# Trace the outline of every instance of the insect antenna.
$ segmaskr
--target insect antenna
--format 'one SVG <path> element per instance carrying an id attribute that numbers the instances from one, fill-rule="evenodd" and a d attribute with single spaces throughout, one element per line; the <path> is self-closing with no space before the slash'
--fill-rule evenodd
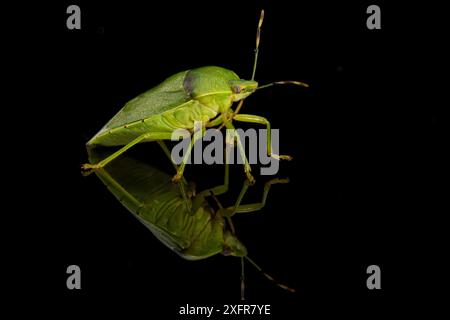
<path id="1" fill-rule="evenodd" d="M 264 11 L 262 8 L 261 12 L 260 17 L 258 24 L 256 38 L 256 43 L 254 61 L 253 70 L 251 80 L 255 80 L 255 76 L 258 58 L 260 40 L 261 36 L 261 30 L 264 18 Z M 309 85 L 305 83 L 297 81 L 279 81 L 271 83 L 265 85 L 259 86 L 256 90 L 268 87 L 275 85 L 288 84 L 301 85 L 299 86 L 309 87 Z M 238 113 L 242 105 L 239 105 L 236 113 Z"/>
<path id="2" fill-rule="evenodd" d="M 251 80 L 255 80 L 255 76 L 258 58 L 260 40 L 261 36 L 261 30 L 264 18 L 264 10 L 261 10 L 260 18 L 258 24 L 256 38 L 256 43 L 254 61 L 252 76 Z M 275 85 L 290 84 L 298 85 L 306 87 L 309 87 L 309 85 L 305 83 L 297 81 L 279 81 L 271 83 L 265 85 L 259 86 L 256 90 L 268 87 Z M 243 99 L 240 104 L 237 108 L 235 113 L 237 113 L 241 110 Z"/>
<path id="3" fill-rule="evenodd" d="M 309 87 L 309 85 L 305 83 L 297 81 L 278 81 L 274 82 L 260 86 L 259 86 L 254 90 L 257 90 L 265 88 L 276 85 L 280 85 L 291 84 L 297 85 L 305 87 Z"/>
<path id="4" fill-rule="evenodd" d="M 245 300 L 245 283 L 244 266 L 244 257 L 241 257 L 241 300 Z"/>
<path id="5" fill-rule="evenodd" d="M 254 261 L 247 256 L 245 256 L 245 260 L 246 259 L 268 279 L 275 284 L 281 288 L 290 292 L 294 293 L 295 291 L 296 290 L 286 285 L 282 284 L 276 280 L 271 276 L 265 272 L 264 272 L 262 268 L 257 265 Z M 242 269 L 243 271 L 243 266 Z M 241 286 L 242 288 L 242 283 Z"/>
<path id="6" fill-rule="evenodd" d="M 254 62 L 252 76 L 251 80 L 254 80 L 256 71 L 257 62 L 258 58 L 259 46 L 260 41 L 261 29 L 263 23 L 264 17 L 264 10 L 261 10 L 260 18 L 258 24 L 256 38 L 256 42 Z"/>

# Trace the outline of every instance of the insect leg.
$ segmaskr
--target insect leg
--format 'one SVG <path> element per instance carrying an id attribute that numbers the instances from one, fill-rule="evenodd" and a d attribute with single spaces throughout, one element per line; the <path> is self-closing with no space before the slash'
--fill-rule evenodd
<path id="1" fill-rule="evenodd" d="M 225 124 L 226 128 L 229 129 L 233 130 L 236 141 L 240 152 L 244 162 L 244 170 L 247 176 L 247 178 L 252 185 L 256 182 L 254 178 L 251 174 L 251 167 L 246 156 L 245 151 L 242 145 L 242 143 L 239 136 L 236 132 L 235 128 L 230 121 L 226 121 Z"/>
<path id="2" fill-rule="evenodd" d="M 111 155 L 96 164 L 83 164 L 81 168 L 82 169 L 82 173 L 86 176 L 90 174 L 94 171 L 105 166 L 110 162 L 135 145 L 145 140 L 167 140 L 171 139 L 171 132 L 149 132 L 144 134 L 143 134 L 138 137 Z"/>
<path id="3" fill-rule="evenodd" d="M 224 116 L 220 115 L 218 117 L 214 119 L 209 122 L 208 122 L 206 126 L 209 127 L 214 127 L 223 123 L 223 117 Z"/>
<path id="4" fill-rule="evenodd" d="M 216 196 L 227 192 L 228 191 L 229 181 L 229 163 L 230 149 L 235 147 L 234 146 L 234 140 L 230 143 L 227 141 L 225 149 L 225 168 L 224 179 L 224 183 L 221 185 L 211 188 L 205 190 L 200 193 L 202 195 L 207 196 L 211 195 L 211 193 Z"/>
<path id="5" fill-rule="evenodd" d="M 230 214 L 230 216 L 233 216 L 236 212 L 237 208 L 239 207 L 242 200 L 247 191 L 249 184 L 248 180 L 245 180 L 242 188 L 234 206 L 230 208 L 227 209 L 231 210 L 230 209 L 232 210 Z"/>
<path id="6" fill-rule="evenodd" d="M 191 152 L 196 142 L 201 139 L 205 133 L 203 129 L 204 128 L 199 128 L 199 129 L 195 131 L 191 140 L 189 147 L 186 152 L 186 153 L 183 158 L 181 163 L 178 167 L 176 175 L 172 178 L 172 182 L 174 183 L 178 183 L 179 181 L 183 176 L 184 169 L 187 162 L 190 157 Z"/>
<path id="7" fill-rule="evenodd" d="M 223 208 L 223 207 L 218 199 L 215 195 L 211 193 L 211 195 L 216 202 L 219 208 L 218 213 L 222 214 L 226 219 L 230 227 L 232 235 L 233 234 L 235 234 L 235 228 L 233 223 L 231 219 L 231 215 L 230 212 L 232 212 L 228 209 Z"/>
<path id="8" fill-rule="evenodd" d="M 260 116 L 248 114 L 235 114 L 233 118 L 233 120 L 250 123 L 257 123 L 259 124 L 266 125 L 268 137 L 267 138 L 267 150 L 268 156 L 270 156 L 276 159 L 288 160 L 292 160 L 292 157 L 287 155 L 280 155 L 272 154 L 271 149 L 271 126 L 269 121 L 265 118 Z"/>
<path id="9" fill-rule="evenodd" d="M 284 183 L 288 183 L 290 179 L 282 179 L 276 178 L 269 181 L 265 184 L 263 194 L 262 201 L 258 203 L 246 204 L 240 204 L 247 190 L 248 186 L 245 181 L 240 194 L 237 200 L 235 205 L 227 209 L 233 210 L 233 214 L 236 213 L 247 213 L 256 211 L 260 210 L 265 206 L 267 197 L 271 187 L 271 185 L 275 184 Z"/>
<path id="10" fill-rule="evenodd" d="M 224 181 L 222 185 L 219 185 L 202 191 L 202 192 L 199 193 L 204 196 L 208 196 L 212 194 L 217 196 L 218 195 L 225 193 L 228 191 L 229 181 L 229 165 L 226 161 L 225 166 Z"/>
<path id="11" fill-rule="evenodd" d="M 182 183 L 178 184 L 184 201 L 186 205 L 187 210 L 190 211 L 191 209 L 190 203 L 188 200 L 187 194 L 185 188 L 187 184 L 186 180 L 185 179 L 183 175 L 182 179 Z M 172 161 L 171 153 L 164 142 L 165 141 L 159 140 L 157 141 L 160 146 L 173 165 L 176 171 L 178 170 L 178 166 Z"/>

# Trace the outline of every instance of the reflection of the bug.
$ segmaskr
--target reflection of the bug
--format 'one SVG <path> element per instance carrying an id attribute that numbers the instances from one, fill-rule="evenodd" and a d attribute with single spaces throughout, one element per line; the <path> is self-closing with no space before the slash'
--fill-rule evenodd
<path id="1" fill-rule="evenodd" d="M 189 190 L 186 197 L 182 196 L 181 188 L 171 182 L 171 176 L 155 167 L 132 158 L 126 155 L 122 155 L 103 168 L 96 171 L 97 175 L 115 197 L 164 244 L 185 259 L 192 260 L 204 259 L 219 253 L 226 255 L 241 257 L 242 261 L 242 279 L 243 281 L 243 259 L 245 258 L 256 267 L 261 270 L 252 260 L 247 257 L 247 250 L 234 234 L 234 228 L 230 217 L 237 212 L 249 212 L 259 210 L 264 206 L 271 185 L 277 183 L 284 183 L 288 180 L 274 179 L 265 185 L 262 202 L 251 204 L 240 204 L 248 187 L 248 182 L 246 181 L 234 206 L 224 209 L 212 191 L 218 188 L 209 189 L 198 194 L 184 180 L 180 181 L 184 190 Z M 107 152 L 92 148 L 89 152 L 89 162 L 94 163 L 108 156 Z M 216 212 L 207 202 L 206 195 L 211 195 L 219 208 Z M 288 290 L 293 290 L 277 283 L 281 287 Z M 242 299 L 244 285 L 242 281 Z M 271 277 L 264 273 L 269 279 L 273 281 Z"/>

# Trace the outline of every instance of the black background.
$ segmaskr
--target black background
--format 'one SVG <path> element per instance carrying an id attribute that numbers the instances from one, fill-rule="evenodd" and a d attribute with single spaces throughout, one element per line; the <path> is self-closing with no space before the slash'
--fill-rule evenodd
<path id="1" fill-rule="evenodd" d="M 376 2 L 382 9 L 382 30 L 367 30 L 366 25 L 368 2 L 235 1 L 218 3 L 130 2 L 115 3 L 78 1 L 52 6 L 47 12 L 50 18 L 44 24 L 52 30 L 45 37 L 50 50 L 41 50 L 37 44 L 43 32 L 38 34 L 35 45 L 40 80 L 37 84 L 49 98 L 39 100 L 43 108 L 32 118 L 41 124 L 39 134 L 48 137 L 44 145 L 30 143 L 29 150 L 35 153 L 43 174 L 34 185 L 36 191 L 25 204 L 35 204 L 43 219 L 36 218 L 39 227 L 32 243 L 37 248 L 28 256 L 30 264 L 37 259 L 44 272 L 35 282 L 38 289 L 49 294 L 47 301 L 63 301 L 68 310 L 83 310 L 89 306 L 105 312 L 123 306 L 146 310 L 148 318 L 164 313 L 164 318 L 176 319 L 179 308 L 187 303 L 199 305 L 239 303 L 240 259 L 221 256 L 195 262 L 182 260 L 163 245 L 122 207 L 95 176 L 83 178 L 78 167 L 87 160 L 84 145 L 127 101 L 179 71 L 206 65 L 217 65 L 233 70 L 244 79 L 251 76 L 256 27 L 261 7 L 266 11 L 256 79 L 262 84 L 277 80 L 293 79 L 310 83 L 310 89 L 288 86 L 273 87 L 253 94 L 245 103 L 244 112 L 268 117 L 274 128 L 279 128 L 281 153 L 293 155 L 294 161 L 280 163 L 279 177 L 290 177 L 290 184 L 273 186 L 266 206 L 260 213 L 237 216 L 235 222 L 239 237 L 248 248 L 250 256 L 271 275 L 298 290 L 293 294 L 276 287 L 248 264 L 246 270 L 248 303 L 271 304 L 274 319 L 301 317 L 307 314 L 364 317 L 384 314 L 388 307 L 396 304 L 403 291 L 402 258 L 408 247 L 402 235 L 410 210 L 405 208 L 410 199 L 411 168 L 403 159 L 409 144 L 411 125 L 401 95 L 404 29 L 396 21 L 399 11 L 383 2 Z M 204 167 L 187 167 L 186 178 L 196 181 L 200 188 L 219 184 L 222 178 L 222 169 Z M 80 265 L 82 272 L 82 290 L 69 291 L 66 287 L 66 267 L 72 264 Z M 82 30 L 67 30 L 65 10 L 70 3 L 81 6 Z M 164 156 L 157 146 L 145 144 L 132 151 L 148 161 L 164 165 Z M 244 178 L 241 166 L 233 166 L 230 193 L 220 199 L 232 204 Z M 380 266 L 382 273 L 382 290 L 368 290 L 366 268 L 373 264 Z M 255 175 L 258 183 L 250 190 L 248 201 L 258 201 L 266 178 Z"/>

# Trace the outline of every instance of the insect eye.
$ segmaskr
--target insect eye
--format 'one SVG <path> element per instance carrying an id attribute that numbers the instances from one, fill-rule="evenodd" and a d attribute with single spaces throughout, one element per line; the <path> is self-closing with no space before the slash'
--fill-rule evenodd
<path id="1" fill-rule="evenodd" d="M 233 92 L 236 93 L 240 93 L 242 89 L 239 85 L 235 85 L 234 87 L 233 85 Z"/>

